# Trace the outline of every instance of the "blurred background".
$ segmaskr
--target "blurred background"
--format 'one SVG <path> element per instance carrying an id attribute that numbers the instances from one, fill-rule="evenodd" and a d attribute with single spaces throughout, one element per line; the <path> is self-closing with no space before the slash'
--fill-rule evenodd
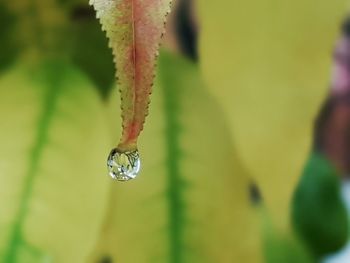
<path id="1" fill-rule="evenodd" d="M 86 0 L 0 0 L 0 263 L 58 262 L 69 263 L 230 263 L 235 262 L 260 263 L 350 263 L 349 227 L 350 199 L 350 23 L 347 17 L 349 6 L 348 0 L 268 0 L 256 1 L 224 0 L 174 0 L 160 54 L 150 110 L 139 146 L 142 159 L 142 170 L 138 179 L 126 184 L 117 183 L 107 176 L 106 159 L 111 149 L 117 144 L 121 131 L 120 97 L 115 82 L 115 68 L 111 51 L 93 9 Z"/>

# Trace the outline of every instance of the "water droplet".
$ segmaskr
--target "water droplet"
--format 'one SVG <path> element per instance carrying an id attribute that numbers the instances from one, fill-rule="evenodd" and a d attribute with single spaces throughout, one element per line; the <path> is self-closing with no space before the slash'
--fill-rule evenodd
<path id="1" fill-rule="evenodd" d="M 114 179 L 125 182 L 130 180 L 136 178 L 140 170 L 140 164 L 141 166 L 139 154 L 138 150 L 126 152 L 122 152 L 117 149 L 113 149 L 110 154 L 108 158 L 107 164 L 110 176 Z"/>

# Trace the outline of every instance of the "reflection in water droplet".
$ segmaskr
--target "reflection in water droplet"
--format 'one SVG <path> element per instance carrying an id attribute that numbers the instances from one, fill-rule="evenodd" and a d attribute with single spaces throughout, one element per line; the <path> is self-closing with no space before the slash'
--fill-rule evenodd
<path id="1" fill-rule="evenodd" d="M 136 178 L 140 170 L 140 164 L 141 166 L 139 154 L 137 150 L 129 152 L 122 152 L 117 149 L 113 149 L 110 154 L 108 158 L 107 164 L 110 176 L 114 179 L 125 182 L 130 180 Z"/>

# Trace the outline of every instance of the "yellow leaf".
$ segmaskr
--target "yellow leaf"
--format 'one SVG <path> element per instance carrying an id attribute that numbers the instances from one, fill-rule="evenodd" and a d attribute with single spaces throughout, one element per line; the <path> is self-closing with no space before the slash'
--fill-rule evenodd
<path id="1" fill-rule="evenodd" d="M 231 134 L 243 163 L 255 178 L 262 189 L 264 198 L 278 224 L 285 226 L 288 221 L 288 208 L 292 192 L 299 176 L 311 145 L 311 140 L 313 121 L 328 88 L 330 73 L 330 60 L 339 25 L 346 12 L 346 0 L 325 1 L 311 0 L 276 0 L 254 1 L 221 0 L 215 1 L 199 0 L 198 4 L 201 27 L 200 51 L 203 72 L 211 92 L 223 106 L 230 123 Z"/>

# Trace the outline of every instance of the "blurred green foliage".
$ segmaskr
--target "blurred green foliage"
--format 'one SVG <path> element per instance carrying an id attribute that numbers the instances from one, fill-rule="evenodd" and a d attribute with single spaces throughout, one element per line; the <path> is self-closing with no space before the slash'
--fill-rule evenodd
<path id="1" fill-rule="evenodd" d="M 0 2 L 0 46 L 1 50 L 6 51 L 0 53 L 0 72 L 10 65 L 14 60 L 19 51 L 18 46 L 15 40 L 14 30 L 16 19 L 15 15 L 10 12 L 10 11 L 3 2 Z"/>
<path id="2" fill-rule="evenodd" d="M 321 259 L 325 255 L 333 253 L 341 249 L 347 243 L 349 230 L 348 221 L 348 215 L 341 197 L 340 188 L 340 177 L 333 165 L 322 155 L 314 153 L 308 161 L 300 181 L 294 195 L 292 209 L 292 215 L 293 225 L 299 235 L 303 238 L 305 242 L 310 248 L 313 254 L 317 259 Z"/>
<path id="3" fill-rule="evenodd" d="M 115 68 L 111 51 L 108 47 L 108 41 L 101 29 L 100 25 L 94 14 L 93 7 L 89 8 L 82 6 L 72 11 L 71 16 L 71 32 L 72 36 L 71 45 L 71 53 L 72 61 L 90 77 L 93 81 L 103 97 L 106 98 L 114 82 Z"/>

